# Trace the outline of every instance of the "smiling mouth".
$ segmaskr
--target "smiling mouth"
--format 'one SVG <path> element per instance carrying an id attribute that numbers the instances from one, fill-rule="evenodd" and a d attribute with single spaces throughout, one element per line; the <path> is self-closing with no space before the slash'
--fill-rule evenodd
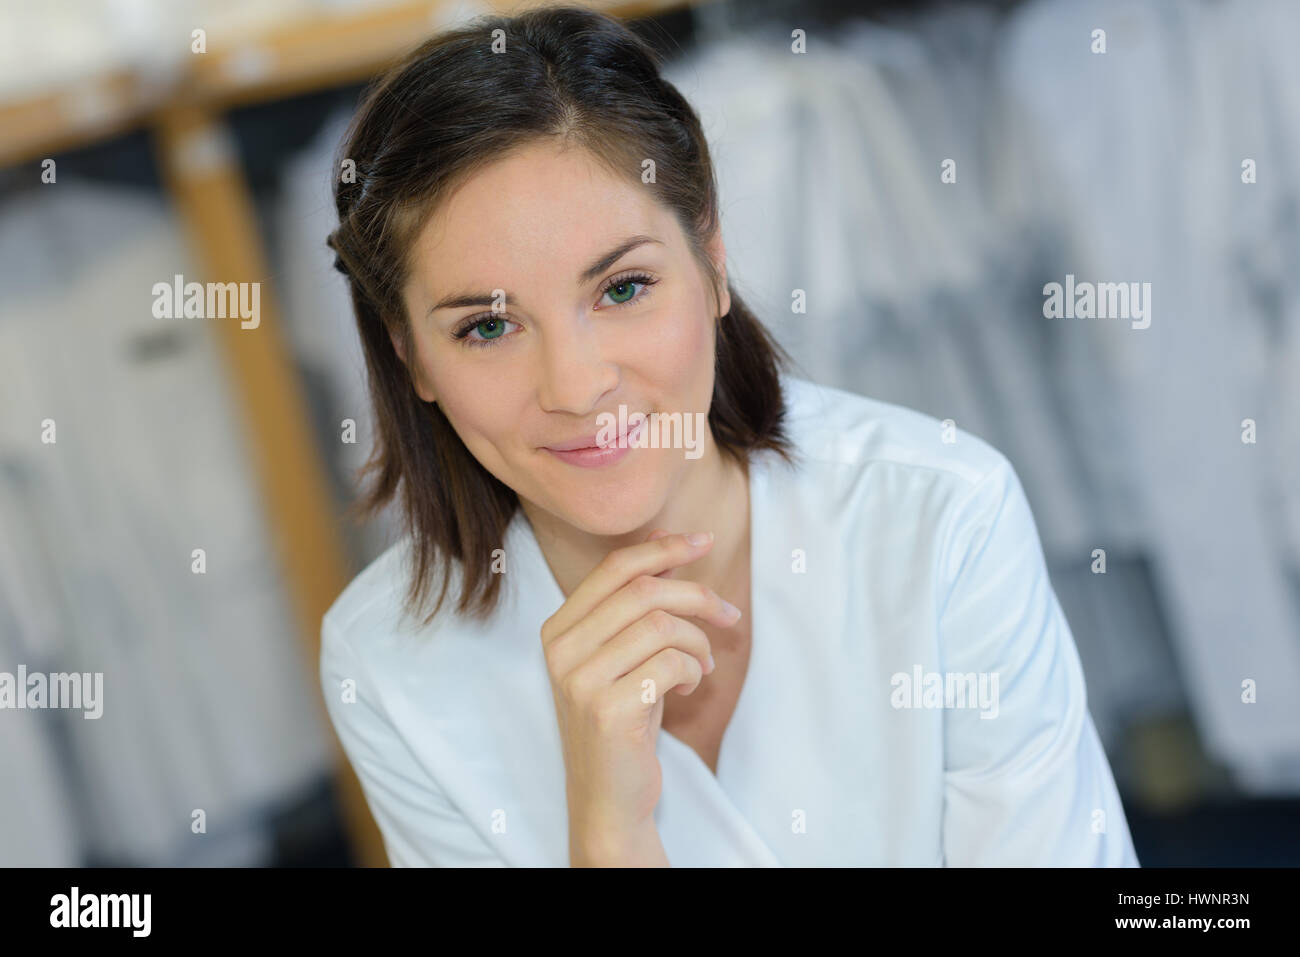
<path id="1" fill-rule="evenodd" d="M 568 464 L 588 468 L 598 468 L 616 463 L 628 455 L 633 448 L 631 443 L 646 426 L 647 420 L 643 419 L 608 445 L 602 447 L 594 444 L 587 444 L 574 448 L 561 448 L 546 445 L 543 449 Z M 594 438 L 583 442 L 595 442 Z M 577 441 L 566 444 L 576 445 Z"/>
<path id="2" fill-rule="evenodd" d="M 596 450 L 602 450 L 612 448 L 626 447 L 631 440 L 636 437 L 643 428 L 650 416 L 646 416 L 629 428 L 625 434 L 618 435 L 605 445 L 601 445 L 599 441 L 599 432 L 593 435 L 542 447 L 543 449 L 554 452 L 562 452 Z"/>

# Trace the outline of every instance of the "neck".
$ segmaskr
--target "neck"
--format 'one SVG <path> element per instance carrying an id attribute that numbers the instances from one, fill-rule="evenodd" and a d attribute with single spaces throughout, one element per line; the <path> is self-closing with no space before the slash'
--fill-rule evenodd
<path id="1" fill-rule="evenodd" d="M 742 565 L 747 565 L 749 546 L 749 493 L 747 468 L 722 455 L 710 436 L 705 454 L 685 474 L 660 513 L 640 527 L 620 536 L 593 535 L 576 528 L 521 498 L 520 504 L 533 529 L 540 548 L 566 599 L 611 550 L 642 543 L 657 528 L 673 534 L 712 530 L 715 544 L 704 558 L 672 570 L 673 579 L 696 581 L 721 591 L 742 573 Z"/>

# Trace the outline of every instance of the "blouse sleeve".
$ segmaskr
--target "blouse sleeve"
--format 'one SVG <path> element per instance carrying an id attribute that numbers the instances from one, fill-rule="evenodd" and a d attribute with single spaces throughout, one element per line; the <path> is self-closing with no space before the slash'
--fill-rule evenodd
<path id="1" fill-rule="evenodd" d="M 1139 866 L 1109 764 L 1087 708 L 1085 682 L 1074 639 L 1049 580 L 1038 532 L 1018 476 L 1003 456 L 997 466 L 968 493 L 952 521 L 942 559 L 939 625 L 943 672 L 975 676 L 989 692 L 976 707 L 945 709 L 943 851 L 947 866 Z"/>
<path id="2" fill-rule="evenodd" d="M 392 867 L 479 867 L 508 866 L 421 767 L 381 707 L 375 687 L 349 643 L 326 614 L 322 627 L 320 674 L 327 711 L 347 757 L 359 779 L 365 798 L 382 836 Z M 350 678 L 355 685 L 344 685 Z"/>

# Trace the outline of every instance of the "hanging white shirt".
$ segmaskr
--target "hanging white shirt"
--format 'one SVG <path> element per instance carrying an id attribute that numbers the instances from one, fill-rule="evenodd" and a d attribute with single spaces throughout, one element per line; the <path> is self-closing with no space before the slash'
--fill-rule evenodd
<path id="1" fill-rule="evenodd" d="M 656 748 L 663 787 L 653 818 L 673 866 L 830 866 L 1035 865 L 1138 866 L 1121 803 L 1086 703 L 1084 679 L 1073 638 L 1049 581 L 1035 524 L 1018 478 L 1003 454 L 970 433 L 946 433 L 938 420 L 906 408 L 786 376 L 787 426 L 798 460 L 794 469 L 766 451 L 750 458 L 752 649 L 743 689 L 721 744 L 716 777 L 690 746 L 661 728 Z M 565 765 L 539 628 L 565 600 L 521 511 L 506 533 L 504 600 L 486 625 L 443 611 L 427 629 L 399 620 L 410 552 L 405 542 L 391 547 L 349 585 L 322 620 L 321 678 L 327 707 L 396 866 L 568 866 Z M 968 700 L 934 691 L 949 674 L 967 678 Z"/>

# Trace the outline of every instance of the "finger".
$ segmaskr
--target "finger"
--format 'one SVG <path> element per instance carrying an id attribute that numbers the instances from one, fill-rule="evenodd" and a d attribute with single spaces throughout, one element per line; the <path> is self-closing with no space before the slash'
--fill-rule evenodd
<path id="1" fill-rule="evenodd" d="M 706 675 L 714 670 L 710 643 L 704 631 L 691 622 L 660 609 L 656 609 L 643 617 L 602 645 L 584 667 L 592 670 L 596 680 L 605 685 L 612 684 L 641 665 L 665 647 L 675 647 L 695 657 Z"/>
<path id="2" fill-rule="evenodd" d="M 693 618 L 721 627 L 732 627 L 739 619 L 740 613 L 710 588 L 699 583 L 681 580 L 666 580 L 643 574 L 601 603 L 557 640 L 552 640 L 547 649 L 554 672 L 561 675 L 581 666 L 595 655 L 601 647 L 621 632 L 652 612 L 660 610 L 679 617 Z"/>
<path id="3" fill-rule="evenodd" d="M 542 629 L 544 642 L 554 639 L 585 618 L 596 605 L 639 576 L 653 576 L 666 569 L 684 565 L 707 554 L 713 545 L 712 532 L 668 535 L 648 542 L 611 551 L 579 585 L 553 616 L 545 622 Z M 690 540 L 697 535 L 701 536 L 694 542 Z"/>
<path id="4" fill-rule="evenodd" d="M 653 541 L 667 536 L 671 533 L 662 529 L 656 529 L 648 536 L 647 541 Z M 673 574 L 673 569 L 666 569 L 658 573 L 656 577 L 665 578 L 671 578 Z"/>
<path id="5" fill-rule="evenodd" d="M 622 702 L 629 708 L 649 709 L 670 690 L 677 689 L 679 694 L 686 695 L 694 691 L 702 680 L 703 674 L 699 661 L 693 656 L 671 646 L 659 652 L 638 668 L 616 682 L 611 690 L 615 700 Z"/>

